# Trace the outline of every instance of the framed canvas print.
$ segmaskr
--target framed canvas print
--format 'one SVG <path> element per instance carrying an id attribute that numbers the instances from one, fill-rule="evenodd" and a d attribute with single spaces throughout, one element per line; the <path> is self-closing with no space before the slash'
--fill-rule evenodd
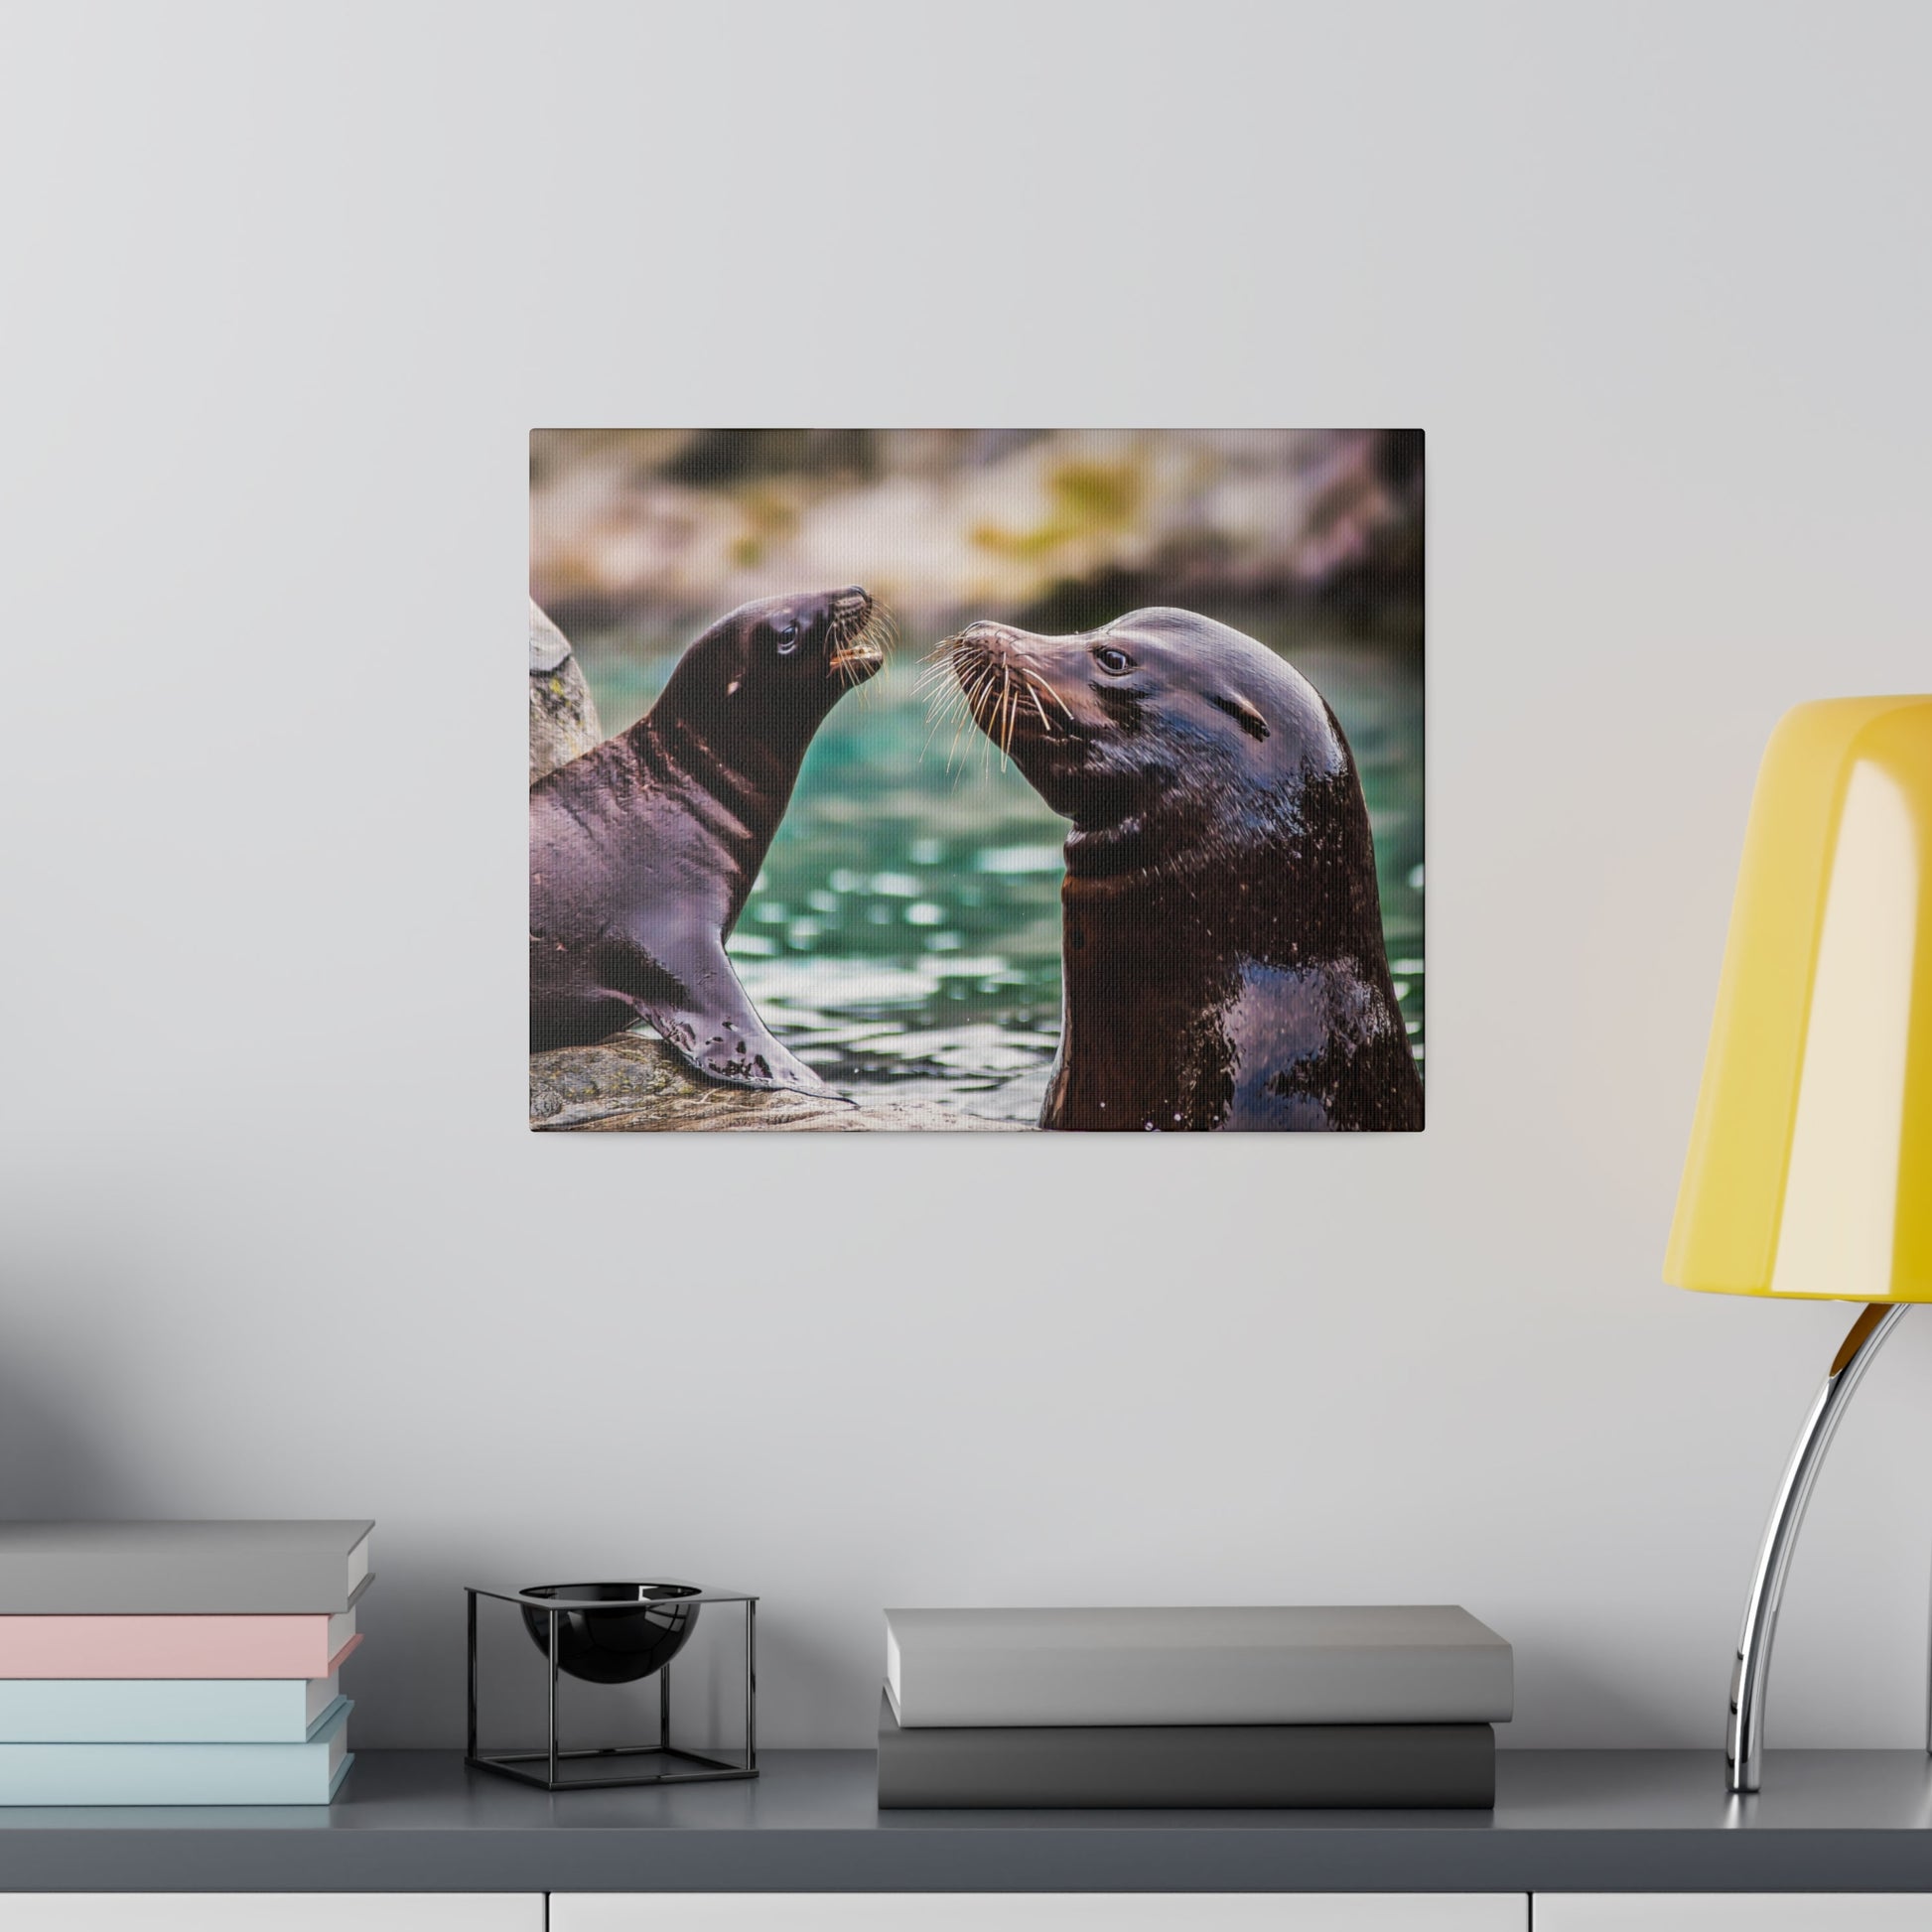
<path id="1" fill-rule="evenodd" d="M 1419 430 L 768 429 L 542 429 L 531 436 L 529 1055 L 531 1126 L 543 1131 L 1419 1131 L 1424 1117 L 1424 442 Z"/>

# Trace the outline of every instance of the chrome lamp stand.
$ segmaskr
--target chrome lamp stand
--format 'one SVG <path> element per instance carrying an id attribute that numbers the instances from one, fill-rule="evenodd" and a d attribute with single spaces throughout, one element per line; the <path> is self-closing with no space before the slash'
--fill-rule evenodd
<path id="1" fill-rule="evenodd" d="M 1760 1788 L 1763 1750 L 1763 1715 L 1775 1627 L 1791 1556 L 1816 1477 L 1841 1419 L 1867 1367 L 1908 1308 L 1908 1304 L 1870 1304 L 1861 1311 L 1839 1350 L 1798 1434 L 1766 1526 L 1744 1613 L 1731 1679 L 1725 1752 L 1727 1787 L 1732 1794 L 1751 1795 Z"/>

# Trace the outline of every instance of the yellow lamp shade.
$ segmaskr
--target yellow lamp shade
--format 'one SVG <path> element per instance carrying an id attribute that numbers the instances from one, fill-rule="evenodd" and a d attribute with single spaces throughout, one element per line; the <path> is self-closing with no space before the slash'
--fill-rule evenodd
<path id="1" fill-rule="evenodd" d="M 1865 1302 L 1932 1302 L 1932 697 L 1833 700 L 1796 707 L 1776 727 L 1754 792 L 1703 1082 L 1665 1265 L 1666 1281 L 1697 1290 Z"/>

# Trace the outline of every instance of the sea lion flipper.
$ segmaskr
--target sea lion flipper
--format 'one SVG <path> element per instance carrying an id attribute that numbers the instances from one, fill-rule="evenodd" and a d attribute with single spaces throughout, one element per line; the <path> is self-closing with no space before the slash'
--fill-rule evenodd
<path id="1" fill-rule="evenodd" d="M 715 1079 L 746 1087 L 789 1089 L 824 1097 L 829 1091 L 822 1079 L 773 1037 L 759 1017 L 721 945 L 694 937 L 691 957 L 669 964 L 683 995 L 682 1001 L 640 999 L 638 1009 L 655 1031 L 699 1070 Z"/>

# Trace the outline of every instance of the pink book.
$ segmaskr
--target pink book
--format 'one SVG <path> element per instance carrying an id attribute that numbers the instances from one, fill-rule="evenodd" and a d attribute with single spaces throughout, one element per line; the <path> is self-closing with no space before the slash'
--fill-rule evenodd
<path id="1" fill-rule="evenodd" d="M 360 1641 L 353 1608 L 334 1615 L 0 1615 L 0 1679 L 310 1679 L 329 1676 Z"/>

